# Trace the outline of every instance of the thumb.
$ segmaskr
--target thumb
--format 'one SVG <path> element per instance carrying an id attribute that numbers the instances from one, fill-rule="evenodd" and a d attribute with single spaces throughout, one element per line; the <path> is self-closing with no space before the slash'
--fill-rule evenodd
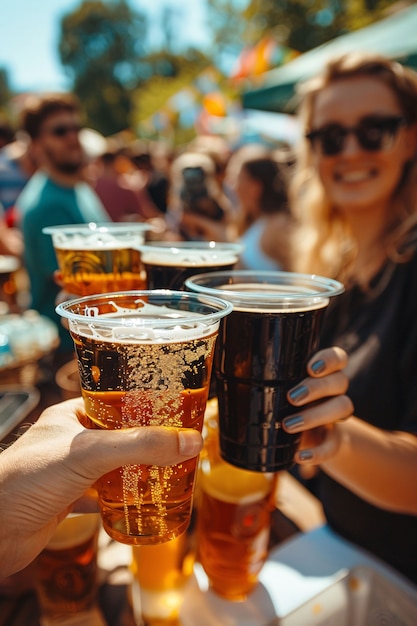
<path id="1" fill-rule="evenodd" d="M 134 464 L 166 466 L 179 464 L 197 456 L 201 451 L 203 444 L 202 436 L 198 431 L 190 429 L 178 429 L 159 426 L 150 426 L 148 427 L 138 427 L 121 430 L 83 430 L 73 439 L 72 446 L 74 453 L 73 460 L 77 465 L 80 472 L 83 468 L 87 476 L 95 479 L 123 465 Z"/>

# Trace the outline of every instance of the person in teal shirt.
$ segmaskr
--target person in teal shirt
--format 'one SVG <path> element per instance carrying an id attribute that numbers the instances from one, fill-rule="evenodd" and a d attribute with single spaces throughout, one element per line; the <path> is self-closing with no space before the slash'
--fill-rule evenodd
<path id="1" fill-rule="evenodd" d="M 31 307 L 52 320 L 57 326 L 60 338 L 58 352 L 66 354 L 73 351 L 72 339 L 55 312 L 56 300 L 59 289 L 53 278 L 58 265 L 51 237 L 42 232 L 44 227 L 53 225 L 111 221 L 100 200 L 92 188 L 83 178 L 86 157 L 79 136 L 81 128 L 81 114 L 78 102 L 72 94 L 50 94 L 42 96 L 35 96 L 29 100 L 22 114 L 21 128 L 29 135 L 40 166 L 39 170 L 33 175 L 17 199 L 16 204 L 24 241 L 24 260 L 30 283 Z"/>

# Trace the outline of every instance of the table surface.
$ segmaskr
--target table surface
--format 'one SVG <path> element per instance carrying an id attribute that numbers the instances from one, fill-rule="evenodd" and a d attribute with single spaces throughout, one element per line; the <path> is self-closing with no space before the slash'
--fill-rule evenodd
<path id="1" fill-rule="evenodd" d="M 137 626 L 135 621 L 130 599 L 130 592 L 131 576 L 129 568 L 130 558 L 130 547 L 114 542 L 103 530 L 100 535 L 98 558 L 98 579 L 99 585 L 97 597 L 97 605 L 104 619 L 103 626 Z M 2 585 L 0 582 L 0 626 L 40 626 L 40 613 L 36 593 L 33 584 L 36 577 L 36 571 L 33 564 L 23 571 L 9 578 Z M 81 626 L 81 622 L 75 621 L 73 626 Z M 90 622 L 87 626 L 93 626 Z"/>
<path id="2" fill-rule="evenodd" d="M 417 587 L 373 556 L 336 535 L 326 524 L 309 532 L 297 534 L 272 550 L 261 572 L 258 586 L 245 602 L 235 603 L 227 602 L 209 590 L 205 573 L 196 567 L 196 575 L 187 589 L 181 615 L 182 626 L 262 626 L 361 626 L 367 626 L 371 623 L 403 624 L 409 626 L 417 625 Z M 370 622 L 368 612 L 372 603 L 381 618 Z M 390 610 L 397 619 L 389 619 Z"/>
<path id="3" fill-rule="evenodd" d="M 98 559 L 99 581 L 98 604 L 104 617 L 106 626 L 138 626 L 131 603 L 131 575 L 129 567 L 131 556 L 129 547 L 111 540 L 103 530 L 100 535 Z M 299 532 L 298 523 L 302 524 L 303 531 L 319 526 L 323 520 L 322 512 L 315 499 L 293 478 L 288 473 L 283 473 L 280 478 L 277 503 L 284 513 L 277 509 L 272 519 L 271 538 L 271 549 Z M 0 588 L 0 626 L 40 626 L 40 614 L 33 582 L 37 576 L 33 566 L 29 566 L 26 570 L 11 577 Z M 196 581 L 191 580 L 190 588 Z"/>
<path id="4" fill-rule="evenodd" d="M 400 587 L 408 593 L 417 610 L 417 590 L 380 561 L 337 536 L 326 526 L 320 503 L 288 473 L 282 472 L 278 488 L 277 509 L 272 518 L 270 555 L 261 573 L 259 585 L 246 602 L 232 603 L 222 599 L 209 590 L 206 577 L 200 565 L 196 564 L 194 573 L 186 589 L 181 618 L 181 626 L 300 626 L 300 622 L 291 622 L 290 618 L 294 611 L 339 580 L 346 572 L 355 567 L 370 567 L 384 575 L 385 579 Z M 130 547 L 112 541 L 102 530 L 98 557 L 99 575 L 98 606 L 104 619 L 104 626 L 141 626 L 140 620 L 135 620 L 131 599 Z M 32 565 L 0 584 L 0 626 L 40 626 L 40 614 L 34 584 L 36 577 L 35 567 Z M 31 424 L 46 406 L 61 400 L 54 385 L 46 385 L 37 408 L 25 417 L 25 424 Z M 304 623 L 321 624 L 318 620 Z M 409 622 L 413 626 L 417 623 L 417 612 L 415 621 Z M 72 626 L 82 626 L 75 621 Z"/>

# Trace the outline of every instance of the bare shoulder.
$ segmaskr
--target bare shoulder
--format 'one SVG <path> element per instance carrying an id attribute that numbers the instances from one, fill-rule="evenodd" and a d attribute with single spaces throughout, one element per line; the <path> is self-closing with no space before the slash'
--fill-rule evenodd
<path id="1" fill-rule="evenodd" d="M 292 218 L 286 214 L 269 215 L 265 221 L 265 226 L 262 233 L 261 240 L 261 246 L 264 252 L 269 256 L 277 260 L 282 265 L 283 269 L 287 269 L 290 255 L 291 237 L 293 226 Z"/>

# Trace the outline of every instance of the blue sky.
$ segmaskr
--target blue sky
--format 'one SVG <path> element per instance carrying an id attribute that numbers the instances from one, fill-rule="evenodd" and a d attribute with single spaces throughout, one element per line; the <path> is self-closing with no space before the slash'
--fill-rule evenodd
<path id="1" fill-rule="evenodd" d="M 66 78 L 59 61 L 57 49 L 59 33 L 58 26 L 61 17 L 79 6 L 81 0 L 0 0 L 1 29 L 0 44 L 0 66 L 7 69 L 11 88 L 17 91 L 33 91 L 58 90 L 67 88 Z M 131 6 L 147 13 L 151 17 L 157 17 L 164 6 L 174 6 L 181 24 L 179 35 L 184 42 L 204 49 L 208 42 L 208 34 L 205 25 L 205 0 L 134 0 L 130 0 Z M 158 42 L 160 32 L 156 30 L 151 33 L 153 41 Z"/>

